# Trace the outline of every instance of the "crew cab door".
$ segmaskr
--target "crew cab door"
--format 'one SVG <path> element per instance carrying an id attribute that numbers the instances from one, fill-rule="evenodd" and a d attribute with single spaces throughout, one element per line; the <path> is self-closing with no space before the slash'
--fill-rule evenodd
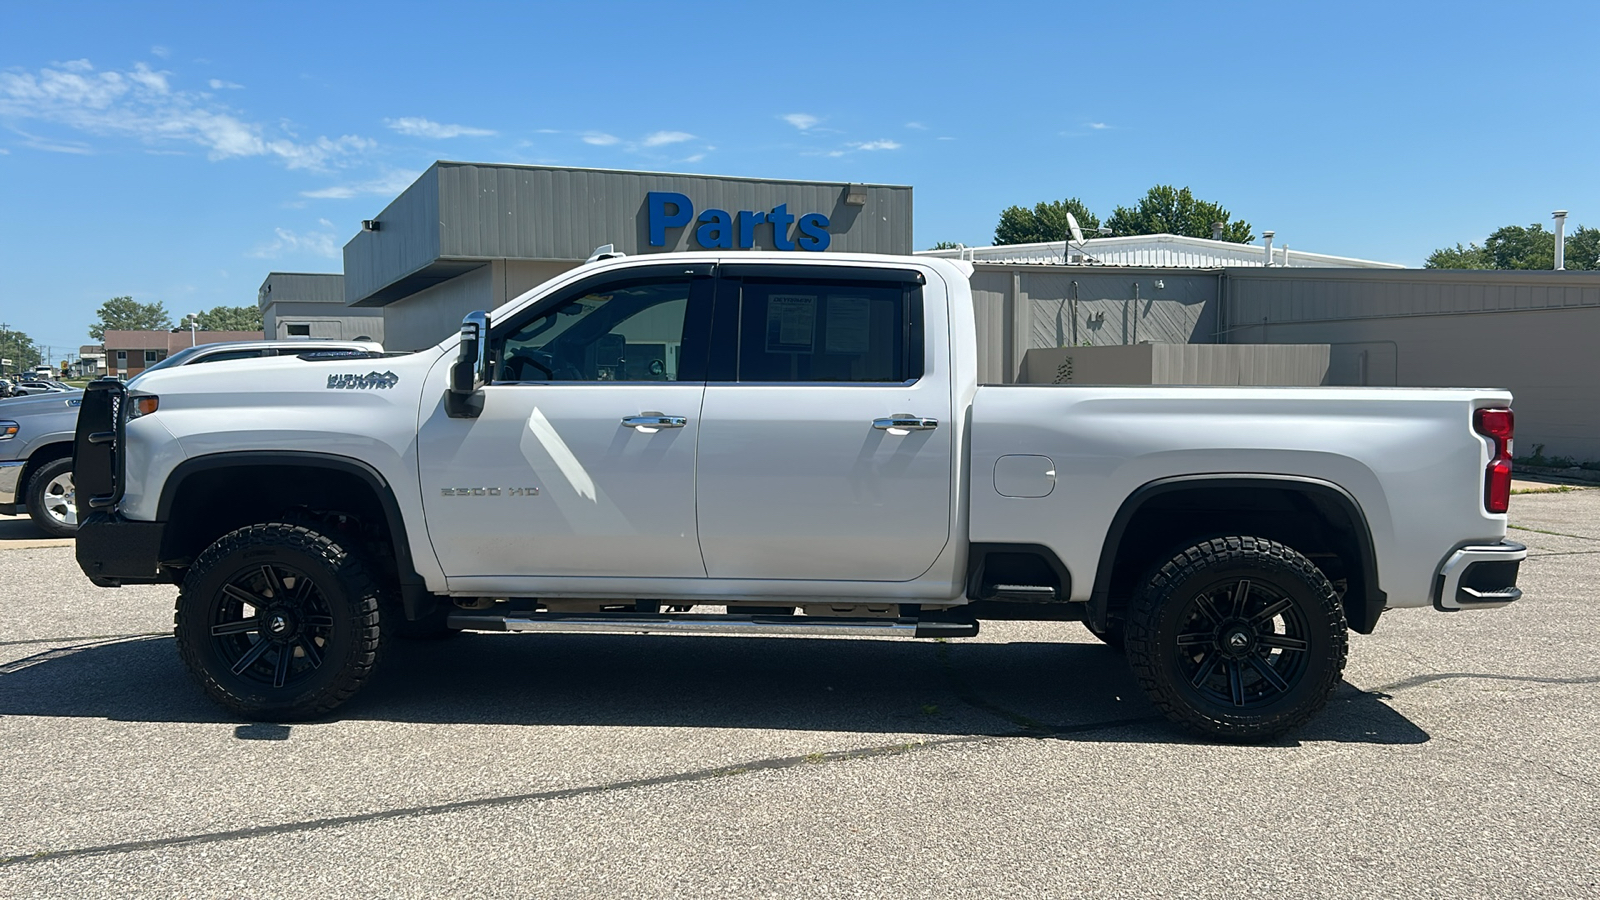
<path id="1" fill-rule="evenodd" d="M 725 264 L 720 267 L 710 376 L 702 416 L 696 490 L 701 548 L 711 578 L 908 581 L 927 571 L 949 540 L 953 463 L 952 397 L 945 353 L 928 353 L 929 334 L 946 334 L 944 306 L 930 302 L 925 313 L 923 277 L 915 271 L 865 267 Z"/>
<path id="2" fill-rule="evenodd" d="M 482 388 L 482 413 L 475 418 L 449 418 L 440 404 L 419 428 L 420 477 L 429 536 L 446 576 L 578 576 L 704 577 L 695 524 L 694 465 L 704 387 L 712 266 L 637 267 L 592 277 L 491 325 L 489 344 L 494 380 Z"/>

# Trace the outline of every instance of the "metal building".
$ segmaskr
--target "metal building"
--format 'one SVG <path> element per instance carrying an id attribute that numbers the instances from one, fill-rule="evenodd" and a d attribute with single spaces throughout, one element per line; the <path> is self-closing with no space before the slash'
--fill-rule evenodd
<path id="1" fill-rule="evenodd" d="M 844 251 L 898 254 L 911 253 L 912 192 L 910 187 L 742 178 L 535 166 L 436 162 L 344 247 L 344 300 L 353 307 L 382 309 L 387 348 L 416 349 L 437 343 L 457 330 L 462 316 L 475 309 L 492 309 L 585 260 L 602 244 L 631 255 L 690 249 L 775 249 L 808 252 Z"/>
<path id="2" fill-rule="evenodd" d="M 384 341 L 384 323 L 381 310 L 346 307 L 342 274 L 271 272 L 258 289 L 258 303 L 263 319 L 264 333 L 268 339 L 285 340 L 307 338 Z"/>

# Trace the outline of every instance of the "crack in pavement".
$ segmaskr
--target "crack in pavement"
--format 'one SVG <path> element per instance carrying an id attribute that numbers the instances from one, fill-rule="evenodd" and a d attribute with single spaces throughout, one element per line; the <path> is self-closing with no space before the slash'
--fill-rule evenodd
<path id="1" fill-rule="evenodd" d="M 1600 538 L 1573 534 L 1524 526 L 1514 525 L 1515 524 L 1506 526 L 1511 529 L 1553 536 L 1561 536 L 1576 539 L 1595 542 L 1600 542 Z"/>
<path id="2" fill-rule="evenodd" d="M 1078 724 L 1058 730 L 979 734 L 785 757 L 766 758 L 733 765 L 628 780 L 612 783 L 473 799 L 246 828 L 60 850 L 46 850 L 28 854 L 0 858 L 0 868 L 58 860 L 146 851 L 171 847 L 203 845 L 407 818 L 414 818 L 534 802 L 547 802 L 661 786 L 704 782 L 762 771 L 775 771 L 836 762 L 897 756 L 923 749 L 990 742 L 1008 738 L 1034 738 L 1117 728 L 1149 721 L 1149 717 Z"/>
<path id="3" fill-rule="evenodd" d="M 1436 681 L 1454 679 L 1481 679 L 1543 684 L 1573 685 L 1592 684 L 1600 684 L 1600 675 L 1592 676 L 1556 677 L 1506 675 L 1495 673 L 1450 672 L 1414 676 L 1386 685 L 1369 689 L 1372 693 L 1387 694 L 1420 686 Z"/>
<path id="4" fill-rule="evenodd" d="M 171 633 L 150 633 L 149 635 L 113 636 L 108 638 L 90 639 L 87 643 L 55 648 L 0 665 L 0 676 L 10 675 L 39 664 L 70 656 L 83 651 L 103 646 L 107 644 L 130 640 L 147 640 L 164 638 L 171 639 Z M 14 644 L 37 643 L 32 641 L 21 641 Z"/>
<path id="5" fill-rule="evenodd" d="M 168 631 L 152 632 L 106 635 L 70 636 L 4 641 L 0 641 L 0 647 L 80 641 L 89 642 L 105 642 L 138 638 L 161 637 L 173 637 L 172 632 Z"/>

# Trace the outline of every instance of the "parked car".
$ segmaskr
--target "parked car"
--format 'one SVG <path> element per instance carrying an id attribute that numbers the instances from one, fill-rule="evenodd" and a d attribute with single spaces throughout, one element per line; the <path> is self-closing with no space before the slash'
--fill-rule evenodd
<path id="1" fill-rule="evenodd" d="M 25 396 L 38 394 L 67 392 L 74 391 L 79 389 L 57 382 L 33 380 L 25 380 L 16 384 L 13 389 L 14 395 L 19 396 Z"/>
<path id="2" fill-rule="evenodd" d="M 134 385 L 91 384 L 78 428 L 78 563 L 96 585 L 177 584 L 176 649 L 204 692 L 237 715 L 275 720 L 323 716 L 357 693 L 395 635 L 481 630 L 966 637 L 989 619 L 1079 621 L 1125 651 L 1136 678 L 1160 709 L 1183 727 L 1224 740 L 1267 740 L 1311 720 L 1340 682 L 1351 630 L 1370 634 L 1387 608 L 1486 609 L 1513 603 L 1523 547 L 1506 539 L 1512 429 L 1509 392 L 1494 389 L 1304 388 L 981 384 L 969 264 L 932 258 L 746 251 L 599 259 L 555 278 L 489 314 L 470 313 L 457 336 L 422 351 L 375 360 L 267 359 L 214 371 L 158 370 Z"/>
<path id="3" fill-rule="evenodd" d="M 60 389 L 36 390 L 27 395 L 0 400 L 0 512 L 29 515 L 37 526 L 52 536 L 65 537 L 75 534 L 79 520 L 75 506 L 72 458 L 72 441 L 83 391 L 62 385 Z M 377 342 L 313 341 L 220 342 L 185 348 L 139 374 L 129 384 L 134 384 L 151 372 L 179 366 L 286 355 L 328 353 L 375 357 L 383 352 Z M 47 382 L 23 382 L 27 384 L 51 384 Z"/>

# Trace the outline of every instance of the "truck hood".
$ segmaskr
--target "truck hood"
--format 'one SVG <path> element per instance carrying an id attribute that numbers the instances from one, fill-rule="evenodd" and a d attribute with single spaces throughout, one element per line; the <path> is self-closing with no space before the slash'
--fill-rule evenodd
<path id="1" fill-rule="evenodd" d="M 73 392 L 41 394 L 8 398 L 0 401 L 0 418 L 15 419 L 19 416 L 37 415 L 43 413 L 53 413 L 68 409 L 77 409 L 83 397 L 83 391 L 71 391 Z"/>

